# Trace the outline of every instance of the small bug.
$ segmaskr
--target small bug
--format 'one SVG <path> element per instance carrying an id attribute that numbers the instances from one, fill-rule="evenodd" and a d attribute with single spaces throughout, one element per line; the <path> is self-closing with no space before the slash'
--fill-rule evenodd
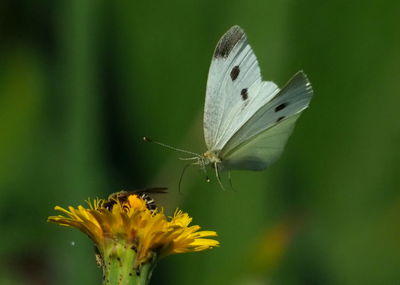
<path id="1" fill-rule="evenodd" d="M 131 195 L 135 195 L 139 197 L 145 201 L 146 205 L 149 210 L 154 210 L 158 207 L 157 206 L 154 200 L 151 196 L 151 194 L 161 194 L 166 193 L 168 188 L 164 187 L 156 187 L 152 188 L 148 188 L 131 190 L 125 190 L 118 192 L 110 194 L 105 202 L 104 201 L 103 207 L 110 211 L 111 211 L 113 207 L 117 202 L 117 201 L 122 202 L 126 202 L 129 196 Z"/>

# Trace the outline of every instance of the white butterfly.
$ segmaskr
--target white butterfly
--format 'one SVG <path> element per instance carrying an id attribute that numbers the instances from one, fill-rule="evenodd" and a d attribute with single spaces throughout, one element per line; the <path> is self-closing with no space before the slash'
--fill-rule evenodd
<path id="1" fill-rule="evenodd" d="M 258 63 L 256 57 L 247 41 L 246 35 L 239 26 L 233 26 L 222 37 L 219 41 L 214 52 L 208 76 L 204 116 L 204 134 L 207 150 L 204 154 L 197 154 L 190 152 L 182 151 L 196 156 L 187 159 L 197 160 L 194 164 L 199 165 L 204 171 L 209 164 L 215 168 L 216 177 L 221 184 L 218 172 L 228 170 L 262 170 L 266 168 L 279 158 L 299 116 L 303 110 L 307 108 L 312 97 L 312 88 L 305 74 L 301 71 L 295 74 L 283 88 L 279 89 L 275 83 L 262 80 Z"/>

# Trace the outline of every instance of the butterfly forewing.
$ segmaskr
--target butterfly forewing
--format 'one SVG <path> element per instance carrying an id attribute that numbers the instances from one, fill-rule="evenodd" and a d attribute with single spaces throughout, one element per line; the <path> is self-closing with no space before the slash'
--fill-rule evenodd
<path id="1" fill-rule="evenodd" d="M 206 144 L 209 150 L 217 151 L 222 149 L 227 142 L 235 133 L 256 111 L 273 97 L 279 90 L 273 82 L 262 82 L 259 66 L 256 58 L 251 48 L 247 42 L 246 36 L 240 27 L 234 26 L 220 39 L 215 50 L 208 75 L 204 120 L 204 132 Z"/>

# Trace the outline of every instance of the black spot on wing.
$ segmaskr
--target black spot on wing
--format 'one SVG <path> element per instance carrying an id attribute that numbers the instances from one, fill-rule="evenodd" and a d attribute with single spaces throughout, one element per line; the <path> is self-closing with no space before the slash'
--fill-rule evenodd
<path id="1" fill-rule="evenodd" d="M 284 119 L 285 117 L 286 116 L 283 116 L 279 117 L 276 121 L 277 123 Z"/>
<path id="2" fill-rule="evenodd" d="M 241 96 L 244 101 L 247 99 L 248 99 L 248 90 L 249 89 L 245 88 L 241 90 Z"/>
<path id="3" fill-rule="evenodd" d="M 245 35 L 242 29 L 238 26 L 234 26 L 228 30 L 222 37 L 219 41 L 214 52 L 214 57 L 217 58 L 226 58 L 229 54 L 233 48 Z"/>
<path id="4" fill-rule="evenodd" d="M 235 66 L 231 71 L 230 75 L 233 82 L 236 78 L 237 78 L 240 72 L 240 70 L 239 66 Z"/>
<path id="5" fill-rule="evenodd" d="M 279 105 L 275 108 L 275 112 L 277 112 L 284 109 L 288 104 L 289 103 L 283 103 Z"/>

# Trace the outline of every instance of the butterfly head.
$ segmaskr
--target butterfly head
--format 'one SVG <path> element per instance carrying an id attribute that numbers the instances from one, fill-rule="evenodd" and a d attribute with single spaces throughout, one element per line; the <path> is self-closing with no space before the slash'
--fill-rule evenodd
<path id="1" fill-rule="evenodd" d="M 206 175 L 206 181 L 209 181 L 206 168 L 209 164 L 210 165 L 217 170 L 221 170 L 221 163 L 222 161 L 218 154 L 219 154 L 219 150 L 209 150 L 202 154 L 200 154 L 181 149 L 173 147 L 157 141 L 152 140 L 147 137 L 143 137 L 144 142 L 151 142 L 173 150 L 182 153 L 191 155 L 190 157 L 180 158 L 180 160 L 187 161 L 195 161 L 190 163 L 186 166 L 193 165 L 198 165 L 203 170 Z M 186 167 L 183 172 L 182 171 L 181 180 Z"/>
<path id="2" fill-rule="evenodd" d="M 216 152 L 212 151 L 208 151 L 204 153 L 197 155 L 193 157 L 187 158 L 180 158 L 183 160 L 194 160 L 193 165 L 197 165 L 206 172 L 206 167 L 209 165 L 214 166 L 220 163 L 221 161 Z"/>

